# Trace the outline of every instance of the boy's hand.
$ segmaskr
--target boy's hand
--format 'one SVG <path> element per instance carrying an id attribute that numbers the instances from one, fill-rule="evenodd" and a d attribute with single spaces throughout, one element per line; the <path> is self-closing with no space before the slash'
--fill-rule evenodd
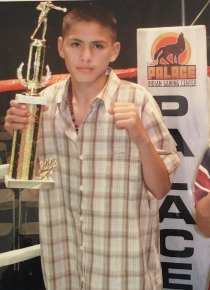
<path id="1" fill-rule="evenodd" d="M 11 134 L 13 134 L 14 130 L 21 130 L 26 129 L 30 121 L 31 115 L 29 111 L 28 113 L 27 107 L 25 104 L 21 103 L 19 103 L 15 100 L 11 100 L 10 103 L 11 107 L 7 110 L 7 113 L 5 118 L 5 122 L 4 126 L 7 131 Z M 47 110 L 48 106 L 44 106 L 44 111 Z"/>
<path id="2" fill-rule="evenodd" d="M 27 110 L 26 105 L 24 104 L 19 103 L 15 100 L 10 101 L 10 107 L 7 111 L 6 117 L 5 118 L 5 122 L 4 126 L 7 131 L 11 134 L 13 134 L 13 131 L 16 130 L 21 130 L 26 128 L 29 122 L 30 114 Z"/>
<path id="3" fill-rule="evenodd" d="M 114 103 L 114 105 L 109 109 L 109 113 L 113 115 L 115 122 L 115 124 L 118 129 L 125 129 L 127 132 L 129 137 L 132 141 L 136 143 L 139 152 L 139 156 L 141 163 L 143 174 L 144 180 L 146 185 L 149 190 L 155 197 L 159 199 L 163 198 L 165 194 L 169 191 L 171 185 L 167 169 L 163 161 L 157 152 L 149 137 L 149 136 L 141 120 L 137 109 L 133 103 Z"/>
<path id="4" fill-rule="evenodd" d="M 139 114 L 136 107 L 133 103 L 129 103 L 123 102 L 124 103 L 117 102 L 109 109 L 109 113 L 113 115 L 115 122 L 116 128 L 121 129 L 125 129 L 127 132 L 131 140 L 137 144 L 141 143 L 144 140 L 148 138 L 147 132 L 146 131 L 139 116 Z"/>

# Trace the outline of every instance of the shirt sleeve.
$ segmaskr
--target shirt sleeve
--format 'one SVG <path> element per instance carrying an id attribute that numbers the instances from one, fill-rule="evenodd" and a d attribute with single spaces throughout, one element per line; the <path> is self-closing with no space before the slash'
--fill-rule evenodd
<path id="1" fill-rule="evenodd" d="M 171 183 L 175 173 L 180 163 L 180 160 L 177 153 L 176 144 L 173 138 L 168 130 L 166 125 L 164 121 L 160 110 L 156 102 L 152 96 L 146 90 L 144 97 L 144 104 L 140 113 L 143 124 L 148 133 L 153 144 L 156 150 L 164 162 L 168 171 Z"/>

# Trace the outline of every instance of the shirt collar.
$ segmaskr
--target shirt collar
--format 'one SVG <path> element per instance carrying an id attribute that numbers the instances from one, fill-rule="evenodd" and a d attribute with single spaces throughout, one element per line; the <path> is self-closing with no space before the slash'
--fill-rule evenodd
<path id="1" fill-rule="evenodd" d="M 70 80 L 70 76 L 68 79 L 59 83 L 58 94 L 57 92 L 56 98 L 56 102 L 58 106 L 59 106 L 61 111 L 64 111 L 67 105 L 68 93 L 69 84 Z"/>
<path id="2" fill-rule="evenodd" d="M 114 71 L 110 68 L 108 68 L 106 72 L 106 74 L 108 77 L 107 81 L 105 85 L 101 91 L 100 91 L 96 97 L 96 99 L 100 99 L 104 102 L 105 110 L 108 111 L 110 107 L 115 101 L 114 95 L 118 88 L 120 83 L 120 80 Z M 70 76 L 68 79 L 63 81 L 58 84 L 58 92 L 56 96 L 56 101 L 59 106 L 61 111 L 65 110 L 66 106 L 67 106 L 68 90 L 70 80 Z"/>
<path id="3" fill-rule="evenodd" d="M 114 95 L 118 88 L 120 83 L 120 80 L 113 70 L 110 68 L 108 68 L 106 73 L 108 76 L 108 78 L 106 84 L 102 90 L 99 93 L 96 98 L 100 99 L 104 102 L 105 110 L 108 111 L 110 107 L 115 101 Z"/>

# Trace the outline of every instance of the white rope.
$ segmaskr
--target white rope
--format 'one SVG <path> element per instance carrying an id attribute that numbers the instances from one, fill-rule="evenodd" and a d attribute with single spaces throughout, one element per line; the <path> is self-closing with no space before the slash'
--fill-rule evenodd
<path id="1" fill-rule="evenodd" d="M 36 245 L 20 249 L 14 250 L 8 252 L 2 253 L 0 253 L 0 267 L 1 267 L 17 263 L 33 258 L 40 256 L 40 244 L 39 244 L 37 245 Z"/>

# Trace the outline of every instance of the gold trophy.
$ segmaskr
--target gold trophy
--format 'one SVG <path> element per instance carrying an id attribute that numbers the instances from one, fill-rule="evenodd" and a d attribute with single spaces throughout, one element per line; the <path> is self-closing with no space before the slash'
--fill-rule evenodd
<path id="1" fill-rule="evenodd" d="M 31 113 L 31 119 L 29 126 L 23 130 L 18 130 L 14 132 L 12 150 L 8 176 L 6 176 L 5 181 L 7 187 L 14 188 L 42 188 L 40 187 L 48 188 L 52 186 L 53 181 L 48 177 L 56 165 L 56 160 L 53 158 L 38 163 L 37 158 L 37 148 L 42 117 L 42 105 L 46 103 L 43 97 L 40 97 L 39 92 L 47 83 L 51 75 L 49 66 L 46 66 L 46 75 L 43 81 L 43 73 L 45 56 L 46 44 L 45 36 L 47 28 L 47 16 L 51 9 L 59 10 L 66 13 L 67 9 L 56 6 L 52 4 L 52 1 L 43 1 L 45 2 L 40 2 L 36 9 L 41 11 L 38 19 L 38 23 L 31 37 L 31 41 L 27 66 L 27 72 L 26 79 L 23 78 L 22 73 L 22 68 L 24 64 L 22 62 L 17 71 L 17 76 L 21 84 L 27 88 L 26 92 L 23 94 L 16 94 L 16 99 L 21 103 L 25 103 L 29 112 Z M 40 32 L 41 32 L 41 37 L 35 36 Z"/>

